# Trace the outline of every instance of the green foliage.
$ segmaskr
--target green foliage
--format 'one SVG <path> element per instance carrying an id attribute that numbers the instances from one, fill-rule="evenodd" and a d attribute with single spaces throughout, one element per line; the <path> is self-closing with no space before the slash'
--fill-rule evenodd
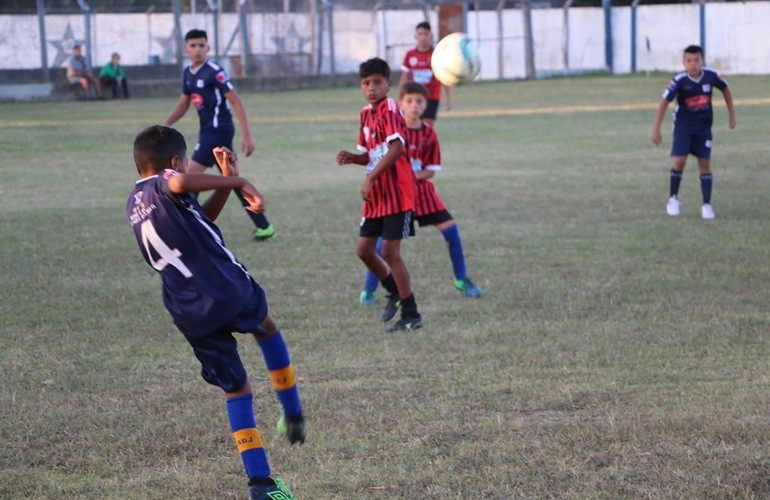
<path id="1" fill-rule="evenodd" d="M 668 76 L 567 79 L 471 85 L 455 89 L 453 111 L 441 111 L 437 127 L 442 143 L 443 170 L 436 186 L 461 227 L 471 277 L 487 294 L 473 301 L 456 292 L 443 240 L 434 229 L 423 229 L 403 247 L 426 328 L 409 334 L 385 335 L 377 310 L 357 304 L 364 268 L 355 258 L 362 169 L 335 165 L 336 151 L 355 147 L 361 98 L 356 88 L 244 95 L 258 152 L 242 162 L 243 173 L 263 189 L 278 237 L 262 244 L 249 241 L 250 222 L 233 199 L 218 220 L 229 246 L 265 288 L 292 351 L 308 416 L 308 443 L 291 449 L 274 429 L 280 413 L 257 347 L 244 336 L 241 348 L 255 388 L 257 417 L 274 470 L 303 499 L 482 498 L 760 498 L 769 486 L 767 397 L 770 272 L 765 264 L 770 237 L 767 209 L 768 105 L 765 77 L 731 77 L 739 128 L 729 132 L 724 106 L 718 101 L 714 131 L 715 221 L 701 221 L 697 167 L 691 158 L 683 181 L 681 218 L 666 217 L 670 137 L 657 149 L 649 141 L 654 111 Z M 121 102 L 3 104 L 0 116 L 0 148 L 4 155 L 0 205 L 2 279 L 0 289 L 0 498 L 244 498 L 245 478 L 228 426 L 222 394 L 199 379 L 197 362 L 162 307 L 158 277 L 141 259 L 124 213 L 125 199 L 136 177 L 131 156 L 132 139 L 141 128 L 162 121 L 175 102 L 169 98 Z M 192 146 L 198 129 L 192 111 L 177 125 Z"/>

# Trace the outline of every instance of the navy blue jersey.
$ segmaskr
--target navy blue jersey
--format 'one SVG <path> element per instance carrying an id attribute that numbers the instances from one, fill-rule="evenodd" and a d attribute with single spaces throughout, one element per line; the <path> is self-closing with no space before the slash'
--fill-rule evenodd
<path id="1" fill-rule="evenodd" d="M 225 94 L 235 88 L 224 69 L 207 59 L 194 73 L 190 66 L 185 67 L 183 74 L 182 93 L 191 97 L 191 101 L 198 113 L 201 131 L 212 128 L 217 129 L 235 130 L 231 112 Z"/>
<path id="2" fill-rule="evenodd" d="M 180 174 L 173 170 L 165 170 L 160 174 L 139 180 L 127 201 L 126 211 L 143 257 L 161 276 L 164 302 L 176 325 L 183 333 L 194 336 L 210 334 L 230 322 L 243 309 L 245 302 L 252 294 L 252 279 L 245 268 L 225 246 L 220 230 L 205 214 L 196 197 L 190 194 L 176 194 L 170 191 L 167 179 Z"/>
<path id="3" fill-rule="evenodd" d="M 690 134 L 702 134 L 710 131 L 713 121 L 712 93 L 715 87 L 723 91 L 728 87 L 727 81 L 723 79 L 719 73 L 709 68 L 703 67 L 700 78 L 694 79 L 684 72 L 675 75 L 668 85 L 662 97 L 669 101 L 677 100 L 673 116 L 674 126 L 678 132 Z"/>

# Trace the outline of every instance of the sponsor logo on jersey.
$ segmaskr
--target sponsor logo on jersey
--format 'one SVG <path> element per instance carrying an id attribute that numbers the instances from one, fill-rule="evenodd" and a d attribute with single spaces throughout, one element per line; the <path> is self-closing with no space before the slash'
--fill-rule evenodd
<path id="1" fill-rule="evenodd" d="M 709 108 L 710 104 L 710 99 L 708 95 L 697 95 L 689 98 L 685 100 L 685 103 L 688 108 L 693 110 Z"/>
<path id="2" fill-rule="evenodd" d="M 227 80 L 227 77 L 224 71 L 219 71 L 221 72 L 217 73 L 215 77 L 218 82 L 223 83 Z"/>
<path id="3" fill-rule="evenodd" d="M 202 106 L 204 102 L 203 96 L 197 93 L 193 93 L 192 95 L 191 93 L 191 100 L 193 104 L 196 108 L 198 108 Z"/>
<path id="4" fill-rule="evenodd" d="M 177 171 L 166 169 L 168 170 L 164 170 L 163 176 L 164 180 L 167 180 L 172 177 L 178 174 L 178 172 Z"/>

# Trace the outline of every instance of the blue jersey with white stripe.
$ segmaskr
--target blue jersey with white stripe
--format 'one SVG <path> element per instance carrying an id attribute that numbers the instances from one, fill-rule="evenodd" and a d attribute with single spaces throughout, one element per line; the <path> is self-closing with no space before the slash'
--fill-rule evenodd
<path id="1" fill-rule="evenodd" d="M 669 101 L 676 99 L 676 104 L 673 115 L 674 125 L 677 132 L 695 135 L 703 134 L 710 131 L 713 121 L 713 112 L 712 97 L 713 89 L 717 88 L 724 91 L 729 85 L 718 72 L 703 66 L 700 77 L 696 79 L 692 78 L 685 72 L 677 73 L 669 83 L 663 94 L 663 98 Z"/>
<path id="2" fill-rule="evenodd" d="M 214 129 L 235 130 L 231 112 L 225 94 L 235 88 L 224 69 L 210 60 L 206 60 L 202 65 L 193 72 L 191 65 L 184 68 L 183 76 L 182 93 L 189 96 L 198 113 L 201 131 L 212 128 Z"/>
<path id="3" fill-rule="evenodd" d="M 252 293 L 252 279 L 245 268 L 225 246 L 220 230 L 206 215 L 193 194 L 176 194 L 170 191 L 168 180 L 179 173 L 173 170 L 165 170 L 159 174 L 139 180 L 127 201 L 126 211 L 143 257 L 160 275 L 162 282 L 163 300 L 176 325 L 183 333 L 194 336 L 210 334 L 229 323 L 243 308 L 246 300 Z"/>

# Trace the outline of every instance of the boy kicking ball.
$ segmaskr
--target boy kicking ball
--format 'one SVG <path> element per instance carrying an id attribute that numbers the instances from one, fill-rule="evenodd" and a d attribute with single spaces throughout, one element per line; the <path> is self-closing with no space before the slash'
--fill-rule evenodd
<path id="1" fill-rule="evenodd" d="M 187 174 L 188 159 L 185 139 L 177 130 L 161 126 L 152 126 L 139 133 L 134 142 L 134 160 L 140 177 L 127 200 L 126 211 L 143 257 L 160 275 L 165 305 L 177 327 L 185 337 L 201 365 L 201 376 L 205 381 L 222 389 L 225 394 L 227 413 L 232 433 L 249 481 L 250 500 L 296 499 L 280 479 L 273 479 L 261 436 L 255 421 L 251 385 L 239 354 L 233 332 L 252 334 L 261 350 L 274 389 L 284 411 L 281 427 L 291 444 L 304 442 L 305 434 L 302 407 L 293 364 L 280 330 L 269 312 L 265 292 L 224 245 L 222 234 L 213 221 L 218 217 L 232 190 L 239 189 L 247 203 L 245 209 L 257 213 L 264 211 L 262 195 L 251 182 L 238 176 L 237 156 L 226 147 L 213 147 L 213 153 L 223 175 Z M 203 204 L 199 204 L 197 192 L 214 191 Z"/>

